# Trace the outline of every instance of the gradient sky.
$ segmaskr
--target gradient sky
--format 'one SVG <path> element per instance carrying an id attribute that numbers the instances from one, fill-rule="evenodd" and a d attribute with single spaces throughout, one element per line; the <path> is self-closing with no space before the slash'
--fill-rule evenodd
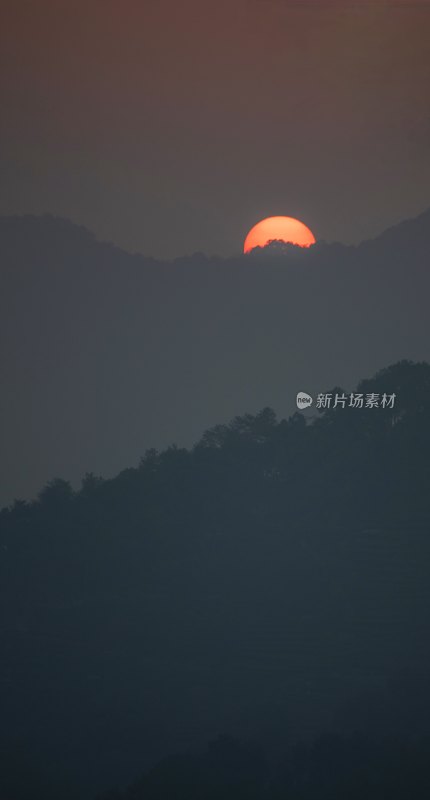
<path id="1" fill-rule="evenodd" d="M 356 242 L 430 206 L 430 118 L 428 92 L 430 81 L 430 5 L 426 2 L 318 2 L 310 0 L 92 0 L 61 2 L 10 0 L 2 3 L 0 14 L 0 94 L 2 111 L 0 130 L 0 214 L 52 212 L 88 226 L 101 238 L 149 255 L 169 258 L 196 251 L 224 254 L 240 252 L 247 230 L 260 219 L 273 214 L 298 216 L 310 226 L 318 238 Z"/>

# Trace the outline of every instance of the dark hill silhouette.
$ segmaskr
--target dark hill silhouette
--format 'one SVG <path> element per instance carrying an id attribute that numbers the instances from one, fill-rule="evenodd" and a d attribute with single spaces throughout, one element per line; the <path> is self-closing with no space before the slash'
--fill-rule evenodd
<path id="1" fill-rule="evenodd" d="M 415 218 L 409 219 L 391 227 L 371 241 L 363 243 L 362 247 L 372 245 L 381 249 L 388 245 L 395 252 L 403 251 L 407 252 L 413 242 L 413 247 L 428 254 L 428 241 L 430 225 L 430 209 Z"/>
<path id="2" fill-rule="evenodd" d="M 346 737 L 355 730 L 378 737 L 399 735 L 406 741 L 429 734 L 430 693 L 428 688 L 430 599 L 430 511 L 428 485 L 430 443 L 430 365 L 402 361 L 359 383 L 358 393 L 397 393 L 395 408 L 327 409 L 310 421 L 298 413 L 279 421 L 270 407 L 209 429 L 192 449 L 174 447 L 145 453 L 138 465 L 107 481 L 87 473 L 78 492 L 63 479 L 50 480 L 34 502 L 18 502 L 0 513 L 0 570 L 2 657 L 0 664 L 0 752 L 14 751 L 8 763 L 30 763 L 54 785 L 75 781 L 79 798 L 116 783 L 122 786 L 172 752 L 189 753 L 221 732 L 233 737 L 258 739 L 274 758 L 292 744 L 331 731 Z M 7 786 L 12 778 L 3 769 Z"/>
<path id="3" fill-rule="evenodd" d="M 196 254 L 167 263 L 124 252 L 113 245 L 98 242 L 88 231 L 67 221 L 47 216 L 0 218 L 0 355 L 2 366 L 1 418 L 3 422 L 0 467 L 1 504 L 35 495 L 39 484 L 60 473 L 76 484 L 85 468 L 109 476 L 138 459 L 144 448 L 168 446 L 172 441 L 188 446 L 197 440 L 200 431 L 247 408 L 252 414 L 268 404 L 283 416 L 293 413 L 296 392 L 301 389 L 315 393 L 336 382 L 353 386 L 363 374 L 372 374 L 383 365 L 405 358 L 430 359 L 430 324 L 427 306 L 429 290 L 430 211 L 357 247 L 320 243 L 304 252 L 272 258 L 268 254 L 224 259 Z"/>
<path id="4" fill-rule="evenodd" d="M 323 736 L 309 746 L 298 746 L 287 751 L 281 764 L 270 773 L 261 754 L 255 747 L 223 737 L 211 742 L 207 750 L 195 754 L 172 757 L 162 761 L 123 792 L 116 791 L 103 794 L 98 800 L 160 800 L 166 798 L 173 800 L 217 800 L 221 797 L 227 800 L 315 800 L 320 797 L 326 800 L 344 800 L 345 796 L 353 800 L 389 798 L 400 800 L 410 796 L 423 798 L 428 795 L 430 784 L 428 773 L 429 741 L 420 741 L 413 747 L 402 742 L 388 739 L 380 742 L 355 735 L 351 737 Z"/>

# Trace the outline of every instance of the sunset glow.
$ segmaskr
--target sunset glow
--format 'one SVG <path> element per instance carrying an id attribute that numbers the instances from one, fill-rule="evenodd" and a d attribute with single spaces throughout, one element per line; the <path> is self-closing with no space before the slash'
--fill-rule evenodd
<path id="1" fill-rule="evenodd" d="M 283 216 L 273 216 L 265 219 L 256 224 L 249 232 L 244 243 L 244 253 L 248 253 L 256 247 L 265 247 L 271 240 L 280 240 L 286 243 L 290 243 L 302 247 L 308 247 L 315 243 L 315 238 L 312 232 L 305 224 L 294 218 Z"/>

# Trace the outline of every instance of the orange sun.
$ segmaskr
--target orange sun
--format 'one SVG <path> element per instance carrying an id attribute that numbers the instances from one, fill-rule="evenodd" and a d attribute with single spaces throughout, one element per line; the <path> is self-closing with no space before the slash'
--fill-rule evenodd
<path id="1" fill-rule="evenodd" d="M 279 240 L 306 248 L 315 243 L 315 238 L 311 230 L 304 224 L 298 220 L 291 217 L 281 216 L 275 216 L 264 219 L 255 225 L 249 232 L 244 243 L 244 253 L 247 253 L 257 246 L 262 247 L 266 246 L 271 240 Z"/>

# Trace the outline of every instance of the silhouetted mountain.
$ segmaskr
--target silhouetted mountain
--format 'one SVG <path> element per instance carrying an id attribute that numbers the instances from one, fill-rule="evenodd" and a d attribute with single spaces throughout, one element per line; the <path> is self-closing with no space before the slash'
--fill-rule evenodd
<path id="1" fill-rule="evenodd" d="M 424 739 L 413 746 L 390 739 L 378 742 L 355 734 L 351 737 L 326 736 L 319 738 L 310 746 L 296 746 L 285 754 L 283 763 L 270 774 L 259 752 L 239 742 L 223 737 L 211 743 L 206 751 L 197 754 L 167 758 L 123 792 L 116 791 L 101 795 L 99 800 L 200 800 L 216 800 L 220 797 L 231 800 L 343 800 L 347 797 L 353 800 L 391 798 L 395 800 L 402 800 L 406 797 L 427 797 L 430 789 L 428 770 L 430 742 Z"/>
<path id="2" fill-rule="evenodd" d="M 280 422 L 269 407 L 207 430 L 193 449 L 148 450 L 137 467 L 127 469 L 109 481 L 87 474 L 78 492 L 60 477 L 48 483 L 33 503 L 19 502 L 0 513 L 0 602 L 3 652 L 0 668 L 0 750 L 14 742 L 14 759 L 31 761 L 56 784 L 72 775 L 81 799 L 90 788 L 124 784 L 171 752 L 188 754 L 218 734 L 261 741 L 273 760 L 292 744 L 330 730 L 346 736 L 356 730 L 371 736 L 400 735 L 404 741 L 429 734 L 430 693 L 428 688 L 430 599 L 430 504 L 428 488 L 430 441 L 430 365 L 402 361 L 359 383 L 355 391 L 366 399 L 395 394 L 393 407 L 324 407 L 310 420 L 297 413 Z M 332 394 L 348 395 L 352 387 L 333 389 Z M 157 773 L 147 781 L 157 787 Z"/>
<path id="3" fill-rule="evenodd" d="M 430 211 L 357 247 L 320 243 L 304 252 L 296 249 L 275 259 L 268 253 L 222 259 L 195 254 L 168 263 L 125 253 L 115 246 L 98 242 L 83 228 L 52 216 L 0 218 L 0 356 L 3 370 L 0 409 L 3 424 L 0 468 L 1 504 L 11 501 L 16 496 L 34 496 L 40 483 L 59 473 L 76 483 L 85 468 L 109 476 L 138 459 L 144 448 L 168 446 L 172 441 L 189 446 L 208 426 L 248 409 L 252 414 L 268 404 L 282 415 L 292 414 L 298 389 L 314 394 L 337 381 L 349 386 L 386 364 L 403 358 L 430 359 L 430 324 L 427 306 L 429 290 Z"/>
<path id="4" fill-rule="evenodd" d="M 415 218 L 406 220 L 390 228 L 371 241 L 363 243 L 362 247 L 376 246 L 381 250 L 386 247 L 391 249 L 393 253 L 407 253 L 412 245 L 414 251 L 422 251 L 423 255 L 429 252 L 430 210 L 430 208 Z"/>

